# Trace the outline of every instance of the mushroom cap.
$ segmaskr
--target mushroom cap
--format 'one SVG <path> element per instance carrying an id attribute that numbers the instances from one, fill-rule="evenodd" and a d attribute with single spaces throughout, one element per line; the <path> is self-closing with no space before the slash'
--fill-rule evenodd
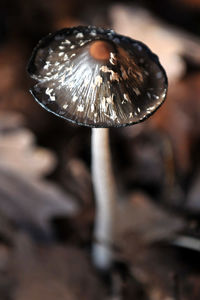
<path id="1" fill-rule="evenodd" d="M 157 56 L 151 52 L 147 46 L 140 42 L 118 34 L 112 30 L 108 30 L 91 26 L 80 26 L 72 28 L 63 29 L 47 36 L 40 41 L 33 51 L 28 67 L 28 71 L 31 77 L 37 81 L 37 84 L 31 89 L 31 93 L 40 105 L 49 111 L 65 119 L 78 124 L 93 127 L 118 127 L 130 125 L 143 121 L 155 112 L 164 101 L 167 93 L 167 79 L 166 74 L 163 68 L 160 64 Z"/>

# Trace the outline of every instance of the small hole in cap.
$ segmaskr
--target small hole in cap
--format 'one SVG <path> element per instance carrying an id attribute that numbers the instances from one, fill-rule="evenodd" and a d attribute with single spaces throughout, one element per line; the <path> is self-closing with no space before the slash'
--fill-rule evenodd
<path id="1" fill-rule="evenodd" d="M 111 51 L 112 52 L 114 52 L 114 48 L 110 42 L 100 40 L 98 41 L 93 42 L 91 46 L 90 47 L 90 54 L 94 59 L 99 60 L 109 60 Z"/>

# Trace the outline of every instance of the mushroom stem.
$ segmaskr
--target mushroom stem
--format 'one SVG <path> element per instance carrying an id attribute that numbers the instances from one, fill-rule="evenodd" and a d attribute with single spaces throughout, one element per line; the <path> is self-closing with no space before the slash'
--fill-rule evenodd
<path id="1" fill-rule="evenodd" d="M 92 251 L 93 261 L 96 267 L 102 270 L 106 271 L 111 267 L 112 261 L 112 251 L 111 246 L 113 243 L 113 225 L 115 217 L 115 188 L 112 171 L 111 164 L 111 160 L 109 142 L 109 128 L 92 128 L 92 174 L 94 191 L 96 203 L 96 213 L 94 229 L 94 242 Z"/>

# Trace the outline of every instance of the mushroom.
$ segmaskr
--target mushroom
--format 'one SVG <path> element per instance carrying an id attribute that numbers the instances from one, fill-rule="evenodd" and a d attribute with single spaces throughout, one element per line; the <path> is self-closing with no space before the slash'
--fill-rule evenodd
<path id="1" fill-rule="evenodd" d="M 108 127 L 121 127 L 136 124 L 146 119 L 158 109 L 164 101 L 167 93 L 167 78 L 164 70 L 160 64 L 157 56 L 151 52 L 147 46 L 140 42 L 118 34 L 113 31 L 91 26 L 81 26 L 61 30 L 49 35 L 41 40 L 33 51 L 28 67 L 29 75 L 38 82 L 31 90 L 32 95 L 42 107 L 60 117 L 77 124 L 92 127 L 92 174 L 96 204 L 96 219 L 94 227 L 94 242 L 92 254 L 95 265 L 102 270 L 107 270 L 112 266 L 113 257 L 111 244 L 113 243 L 116 199 L 114 182 L 112 173 L 108 135 Z"/>

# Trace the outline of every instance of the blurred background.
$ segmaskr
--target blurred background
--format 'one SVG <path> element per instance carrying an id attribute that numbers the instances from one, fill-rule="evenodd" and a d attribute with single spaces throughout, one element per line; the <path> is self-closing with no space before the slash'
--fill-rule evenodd
<path id="1" fill-rule="evenodd" d="M 178 300 L 199 300 L 200 296 L 200 119 L 200 0 L 192 0 L 140 1 L 56 0 L 0 0 L 0 300 L 56 300 L 97 299 Z M 76 126 L 66 122 L 47 112 L 38 105 L 29 93 L 29 89 L 33 84 L 26 71 L 27 64 L 34 47 L 43 36 L 62 28 L 78 25 L 94 25 L 113 29 L 120 33 L 142 41 L 148 45 L 159 57 L 168 74 L 169 89 L 166 101 L 160 109 L 149 119 L 143 123 L 125 128 L 111 129 L 110 135 L 113 165 L 118 195 L 118 224 L 116 224 L 115 257 L 115 266 L 109 275 L 110 282 L 99 275 L 92 264 L 90 257 L 95 208 L 90 170 L 90 129 Z"/>

